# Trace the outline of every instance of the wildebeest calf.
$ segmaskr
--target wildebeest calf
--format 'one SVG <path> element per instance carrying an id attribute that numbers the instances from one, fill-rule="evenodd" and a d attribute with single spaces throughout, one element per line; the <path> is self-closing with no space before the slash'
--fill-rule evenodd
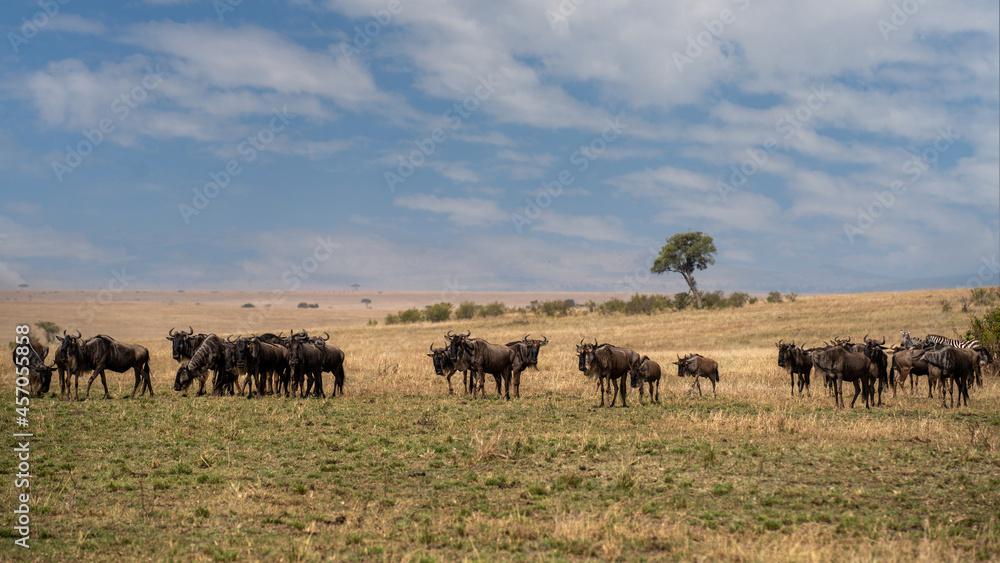
<path id="1" fill-rule="evenodd" d="M 659 392 L 659 388 L 661 376 L 661 369 L 658 363 L 650 359 L 645 354 L 631 372 L 631 387 L 639 389 L 639 403 L 642 405 L 644 385 L 648 385 L 651 402 L 660 403 Z M 655 386 L 655 396 L 654 393 L 654 384 Z"/>
<path id="2" fill-rule="evenodd" d="M 700 378 L 705 377 L 712 383 L 713 391 L 713 396 L 716 396 L 716 385 L 719 380 L 718 365 L 716 361 L 698 354 L 692 354 L 682 358 L 678 355 L 678 361 L 674 362 L 678 367 L 678 377 L 683 377 L 689 375 L 694 377 L 694 381 L 688 393 L 692 393 L 696 387 L 701 397 L 702 393 L 700 382 Z"/>

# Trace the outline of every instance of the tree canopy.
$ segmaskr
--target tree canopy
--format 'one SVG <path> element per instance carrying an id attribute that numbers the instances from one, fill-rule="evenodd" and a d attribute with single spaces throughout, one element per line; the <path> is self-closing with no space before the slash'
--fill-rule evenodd
<path id="1" fill-rule="evenodd" d="M 659 274 L 666 272 L 674 272 L 682 274 L 689 287 L 697 308 L 701 308 L 701 297 L 697 289 L 696 282 L 693 276 L 694 270 L 703 270 L 715 263 L 715 255 L 717 251 L 712 237 L 698 232 L 677 233 L 667 239 L 650 271 Z"/>

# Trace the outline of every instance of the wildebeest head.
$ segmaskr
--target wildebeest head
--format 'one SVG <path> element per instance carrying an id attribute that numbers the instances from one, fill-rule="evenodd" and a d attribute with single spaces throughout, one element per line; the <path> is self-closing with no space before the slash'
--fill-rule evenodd
<path id="1" fill-rule="evenodd" d="M 174 328 L 171 328 L 166 339 L 172 341 L 172 356 L 175 361 L 181 361 L 183 357 L 190 357 L 191 353 L 189 339 L 193 334 L 193 328 L 189 326 L 189 332 L 179 331 L 175 331 Z"/>
<path id="2" fill-rule="evenodd" d="M 528 348 L 528 364 L 537 370 L 538 355 L 541 347 L 547 345 L 548 339 L 543 334 L 543 340 L 533 339 L 529 339 L 527 334 L 522 341 Z"/>
<path id="3" fill-rule="evenodd" d="M 187 365 L 181 365 L 178 369 L 175 378 L 174 390 L 179 392 L 187 389 L 194 379 L 193 375 L 188 368 Z"/>
<path id="4" fill-rule="evenodd" d="M 678 377 L 684 377 L 688 375 L 693 376 L 697 375 L 698 363 L 701 356 L 698 354 L 691 354 L 682 358 L 678 355 L 678 359 L 674 364 L 678 366 Z"/>
<path id="5" fill-rule="evenodd" d="M 785 367 L 786 363 L 791 360 L 791 353 L 795 346 L 794 340 L 790 343 L 783 343 L 783 339 L 774 345 L 778 348 L 779 353 L 778 356 L 778 367 Z"/>
<path id="6" fill-rule="evenodd" d="M 649 372 L 648 362 L 650 357 L 643 355 L 639 362 L 632 365 L 630 371 L 630 385 L 632 388 L 636 388 L 640 386 L 643 380 L 644 382 Z"/>
<path id="7" fill-rule="evenodd" d="M 449 343 L 446 348 L 448 356 L 453 362 L 458 360 L 459 352 L 467 347 L 464 345 L 471 335 L 471 331 L 467 331 L 466 335 L 454 334 L 450 330 L 445 336 Z"/>
<path id="8" fill-rule="evenodd" d="M 445 347 L 435 348 L 432 343 L 430 347 L 431 353 L 426 355 L 432 358 L 436 375 L 445 376 L 445 370 L 449 369 L 453 364 L 449 356 Z"/>
<path id="9" fill-rule="evenodd" d="M 594 344 L 586 343 L 585 344 L 581 338 L 580 344 L 577 345 L 576 349 L 579 359 L 578 370 L 586 373 L 588 368 L 593 361 L 595 348 L 599 346 L 596 338 Z"/>
<path id="10" fill-rule="evenodd" d="M 55 336 L 61 343 L 60 347 L 57 353 L 57 359 L 72 370 L 81 354 L 81 348 L 82 334 L 77 330 L 77 336 L 70 335 L 64 330 L 64 337 Z"/>
<path id="11" fill-rule="evenodd" d="M 249 344 L 249 339 L 244 337 L 240 337 L 235 340 L 231 340 L 232 337 L 228 337 L 226 342 L 232 345 L 232 362 L 233 366 L 239 369 L 245 369 L 247 360 L 250 355 Z"/>

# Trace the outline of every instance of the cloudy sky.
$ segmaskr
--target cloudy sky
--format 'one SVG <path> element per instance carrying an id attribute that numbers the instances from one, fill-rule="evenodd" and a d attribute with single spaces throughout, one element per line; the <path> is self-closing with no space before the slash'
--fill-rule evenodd
<path id="1" fill-rule="evenodd" d="M 99 289 L 124 278 L 131 288 L 344 289 L 355 283 L 377 289 L 679 291 L 682 279 L 647 275 L 655 251 L 674 233 L 697 229 L 715 237 L 717 263 L 699 276 L 702 290 L 838 291 L 906 283 L 943 286 L 995 280 L 1000 242 L 1000 56 L 997 1 L 643 0 L 518 0 L 502 1 L 360 0 L 68 2 L 5 2 L 0 70 L 0 287 Z"/>

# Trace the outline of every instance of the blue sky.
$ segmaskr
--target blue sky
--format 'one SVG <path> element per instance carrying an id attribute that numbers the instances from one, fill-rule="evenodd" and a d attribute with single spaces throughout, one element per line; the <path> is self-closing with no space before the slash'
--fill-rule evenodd
<path id="1" fill-rule="evenodd" d="M 681 291 L 681 278 L 645 275 L 654 253 L 673 233 L 697 229 L 715 237 L 718 262 L 698 278 L 703 290 L 845 291 L 907 283 L 953 286 L 996 282 L 1000 249 L 1000 56 L 997 2 L 870 2 L 723 0 L 696 2 L 562 0 L 558 1 L 290 0 L 285 2 L 152 0 L 124 2 L 41 1 L 5 3 L 0 71 L 0 287 L 100 289 L 123 274 L 132 288 L 343 289 L 354 283 L 377 289 Z"/>

